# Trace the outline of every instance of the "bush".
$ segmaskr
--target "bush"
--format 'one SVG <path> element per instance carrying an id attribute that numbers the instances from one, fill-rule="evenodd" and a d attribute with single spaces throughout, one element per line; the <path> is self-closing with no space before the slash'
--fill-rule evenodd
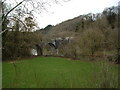
<path id="1" fill-rule="evenodd" d="M 89 52 L 87 53 L 93 56 L 95 53 L 97 51 L 103 47 L 104 43 L 104 36 L 102 32 L 100 31 L 102 30 L 97 29 L 93 28 L 95 29 L 89 29 L 84 31 L 83 33 L 79 38 L 79 45 L 82 53 L 87 52 Z"/>

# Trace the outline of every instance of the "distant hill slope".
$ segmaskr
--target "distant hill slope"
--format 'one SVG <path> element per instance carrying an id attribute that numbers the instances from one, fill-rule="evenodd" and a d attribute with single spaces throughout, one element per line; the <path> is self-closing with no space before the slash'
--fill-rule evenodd
<path id="1" fill-rule="evenodd" d="M 106 23 L 105 19 L 106 19 L 108 23 L 112 25 L 112 26 L 115 25 L 116 15 L 118 13 L 117 11 L 118 7 L 115 7 L 113 6 L 109 8 L 105 8 L 103 12 L 101 13 L 94 14 L 90 13 L 89 13 L 85 15 L 81 15 L 72 19 L 65 21 L 54 26 L 50 25 L 46 26 L 45 28 L 40 30 L 40 32 L 42 32 L 44 34 L 48 35 L 49 37 L 51 36 L 55 37 L 64 36 L 68 35 L 66 36 L 72 35 L 76 33 L 81 32 L 86 29 L 91 28 L 99 28 L 99 27 L 103 28 L 101 27 L 106 28 L 104 27 L 108 28 L 108 26 L 105 26 L 104 23 Z M 112 24 L 108 22 L 111 22 L 112 20 Z M 96 25 L 99 24 L 98 26 Z"/>

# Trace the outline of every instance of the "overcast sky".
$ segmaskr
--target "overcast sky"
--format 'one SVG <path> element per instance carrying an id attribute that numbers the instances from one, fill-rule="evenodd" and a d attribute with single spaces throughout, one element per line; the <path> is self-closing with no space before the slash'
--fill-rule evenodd
<path id="1" fill-rule="evenodd" d="M 64 3 L 61 4 L 63 5 L 55 5 L 53 4 L 48 10 L 47 8 L 48 12 L 44 12 L 40 14 L 35 14 L 36 18 L 37 21 L 40 28 L 43 28 L 47 26 L 48 24 L 55 25 L 62 22 L 63 21 L 70 19 L 71 19 L 80 15 L 90 13 L 99 13 L 103 11 L 104 9 L 104 8 L 113 6 L 117 6 L 119 1 L 120 0 L 71 0 L 71 1 Z"/>
<path id="2" fill-rule="evenodd" d="M 53 3 L 52 2 L 51 7 L 47 7 L 47 11 L 43 11 L 42 13 L 38 14 L 39 13 L 34 13 L 35 17 L 39 27 L 42 28 L 43 28 L 50 24 L 53 25 L 55 25 L 69 19 L 71 19 L 78 16 L 83 14 L 94 13 L 101 13 L 106 7 L 117 6 L 119 1 L 120 1 L 120 0 L 69 0 L 70 1 L 68 2 L 62 2 L 64 1 L 68 1 L 68 0 L 57 0 L 61 2 L 61 4 L 57 4 Z M 7 0 L 10 1 L 9 3 L 13 1 L 18 1 L 16 0 Z M 50 2 L 52 0 L 45 0 Z M 17 0 L 20 1 L 22 0 Z M 36 1 L 38 0 L 34 0 Z"/>

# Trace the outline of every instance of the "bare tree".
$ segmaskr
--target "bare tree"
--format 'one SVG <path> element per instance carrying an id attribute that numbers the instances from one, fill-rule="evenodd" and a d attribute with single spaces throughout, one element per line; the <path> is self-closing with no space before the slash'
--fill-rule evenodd
<path id="1" fill-rule="evenodd" d="M 44 0 L 23 0 L 18 2 L 15 0 L 13 1 L 16 2 L 16 5 L 14 6 L 5 13 L 4 11 L 4 7 L 2 9 L 2 26 L 5 26 L 2 28 L 2 32 L 0 32 L 0 34 L 4 33 L 7 29 L 6 30 L 7 24 L 5 24 L 5 23 L 7 19 L 7 18 L 11 12 L 12 12 L 17 8 L 20 6 L 21 6 L 26 13 L 28 13 L 34 11 L 40 13 L 41 13 L 42 9 L 43 10 L 47 11 L 46 7 L 47 8 L 46 6 L 51 6 L 52 3 L 51 2 L 58 4 L 60 4 L 60 1 L 56 0 L 50 0 L 52 1 Z M 7 0 L 3 0 L 5 1 L 0 2 L 1 6 L 4 6 L 4 4 L 5 4 Z M 63 0 L 65 2 L 70 0 Z"/>

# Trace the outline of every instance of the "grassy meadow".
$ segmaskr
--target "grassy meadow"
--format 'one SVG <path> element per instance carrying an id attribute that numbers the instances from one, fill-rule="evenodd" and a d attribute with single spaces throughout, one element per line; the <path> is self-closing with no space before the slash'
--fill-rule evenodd
<path id="1" fill-rule="evenodd" d="M 14 62 L 3 62 L 2 66 L 3 70 L 2 77 L 3 88 L 100 88 L 102 87 L 107 88 L 105 87 L 112 88 L 117 88 L 118 86 L 118 65 L 116 65 L 109 63 L 105 61 L 89 61 L 71 60 L 66 58 L 50 57 L 35 57 L 37 58 L 33 58 L 26 60 L 22 60 Z"/>

